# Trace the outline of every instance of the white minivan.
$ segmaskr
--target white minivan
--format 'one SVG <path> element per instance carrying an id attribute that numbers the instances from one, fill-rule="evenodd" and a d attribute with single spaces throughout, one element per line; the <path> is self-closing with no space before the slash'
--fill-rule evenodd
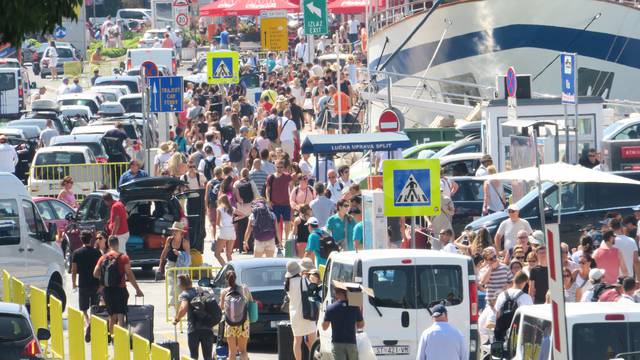
<path id="1" fill-rule="evenodd" d="M 364 299 L 362 311 L 365 322 L 364 330 L 370 339 L 376 356 L 386 359 L 416 359 L 419 337 L 425 329 L 432 325 L 431 317 L 427 309 L 443 301 L 448 310 L 449 322 L 463 333 L 471 354 L 470 359 L 475 359 L 478 335 L 477 328 L 478 311 L 477 306 L 477 291 L 472 259 L 466 256 L 431 250 L 399 249 L 385 249 L 383 250 L 367 250 L 356 252 L 333 252 L 329 257 L 324 275 L 324 297 L 320 312 L 318 327 L 319 339 L 312 348 L 315 358 L 331 358 L 331 328 L 325 331 L 321 327 L 326 307 L 333 302 L 333 280 L 358 283 L 373 290 L 374 297 Z"/>
<path id="2" fill-rule="evenodd" d="M 621 359 L 637 359 L 640 353 L 640 304 L 610 302 L 580 303 L 566 303 L 566 310 L 568 350 L 567 360 L 600 359 L 616 359 L 620 353 L 636 353 L 632 356 L 620 356 Z M 549 304 L 524 306 L 518 308 L 506 337 L 505 343 L 495 343 L 491 345 L 492 359 L 498 359 L 523 360 L 527 359 L 544 360 L 551 360 L 553 356 L 552 310 Z"/>
<path id="3" fill-rule="evenodd" d="M 54 295 L 66 304 L 66 296 L 64 290 L 65 271 L 63 254 L 61 249 L 55 240 L 56 228 L 52 226 L 47 228 L 36 206 L 20 180 L 11 173 L 0 173 L 0 237 L 0 269 L 7 270 L 10 274 L 28 285 L 36 286 Z"/>
<path id="4" fill-rule="evenodd" d="M 176 52 L 174 49 L 166 48 L 142 48 L 138 49 L 128 49 L 126 55 L 126 66 L 127 70 L 138 69 L 146 61 L 150 61 L 154 63 L 158 66 L 163 66 L 170 70 L 170 75 L 177 75 L 178 62 Z"/>
<path id="5" fill-rule="evenodd" d="M 31 84 L 29 83 L 28 72 L 22 67 L 14 68 L 0 67 L 0 118 L 8 118 L 15 119 L 20 117 L 30 104 L 30 92 Z"/>

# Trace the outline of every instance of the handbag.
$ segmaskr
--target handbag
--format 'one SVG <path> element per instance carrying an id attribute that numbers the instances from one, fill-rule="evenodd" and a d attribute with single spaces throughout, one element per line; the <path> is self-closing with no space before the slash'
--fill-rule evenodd
<path id="1" fill-rule="evenodd" d="M 282 304 L 280 308 L 281 312 L 289 314 L 289 306 L 290 300 L 288 294 L 285 293 L 284 298 L 283 296 Z"/>
<path id="2" fill-rule="evenodd" d="M 254 323 L 257 322 L 259 317 L 258 308 L 257 302 L 252 300 L 247 303 L 248 315 L 250 323 Z"/>

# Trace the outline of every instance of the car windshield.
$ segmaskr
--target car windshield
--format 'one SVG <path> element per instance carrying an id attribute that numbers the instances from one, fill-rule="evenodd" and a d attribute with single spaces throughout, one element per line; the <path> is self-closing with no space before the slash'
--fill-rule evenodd
<path id="1" fill-rule="evenodd" d="M 95 156 L 104 156 L 103 151 L 101 145 L 97 143 L 93 142 L 74 142 L 70 143 L 57 143 L 51 146 L 85 146 L 89 147 Z"/>
<path id="2" fill-rule="evenodd" d="M 85 159 L 84 154 L 79 152 L 69 152 L 56 151 L 50 152 L 37 154 L 35 161 L 35 165 L 58 165 L 81 164 L 85 164 Z"/>
<path id="3" fill-rule="evenodd" d="M 16 200 L 12 199 L 0 199 L 0 246 L 5 245 L 15 245 L 20 243 L 20 222 L 17 204 Z"/>
<path id="4" fill-rule="evenodd" d="M 138 86 L 137 82 L 133 81 L 125 80 L 104 80 L 100 81 L 100 79 L 98 79 L 95 85 L 124 85 L 128 87 L 131 93 L 136 93 L 141 92 L 138 90 Z"/>
<path id="5" fill-rule="evenodd" d="M 133 98 L 121 98 L 120 100 L 120 104 L 124 107 L 125 111 L 125 113 L 141 113 L 142 111 L 142 98 L 140 97 L 135 97 Z"/>
<path id="6" fill-rule="evenodd" d="M 58 57 L 61 58 L 73 58 L 73 53 L 72 49 L 58 47 L 57 49 Z"/>
<path id="7" fill-rule="evenodd" d="M 282 287 L 284 283 L 286 268 L 283 266 L 275 266 L 271 267 L 263 267 L 246 269 L 242 270 L 241 276 L 242 282 L 250 288 L 255 287 Z"/>
<path id="8" fill-rule="evenodd" d="M 581 323 L 573 326 L 573 341 L 572 350 L 574 359 L 605 359 L 616 358 L 616 355 L 625 352 L 635 352 L 640 351 L 640 323 L 636 322 L 606 322 L 602 323 Z M 636 355 L 620 357 L 626 360 L 640 360 L 640 354 L 634 354 Z"/>
<path id="9" fill-rule="evenodd" d="M 89 107 L 91 109 L 92 113 L 97 113 L 99 109 L 97 105 L 94 100 L 88 99 L 65 99 L 58 102 L 62 105 L 81 105 Z"/>
<path id="10" fill-rule="evenodd" d="M 14 73 L 0 73 L 0 91 L 3 91 L 12 90 L 16 88 L 16 77 Z"/>
<path id="11" fill-rule="evenodd" d="M 41 130 L 43 130 L 46 126 L 46 120 L 39 120 L 35 121 L 25 120 L 20 120 L 16 121 L 12 121 L 6 126 L 13 127 L 35 126 L 37 127 Z"/>
<path id="12" fill-rule="evenodd" d="M 0 314 L 0 343 L 10 341 L 17 341 L 26 339 L 33 336 L 33 331 L 32 333 L 31 327 L 27 319 L 22 316 L 18 315 L 6 314 Z"/>
<path id="13" fill-rule="evenodd" d="M 610 125 L 603 130 L 603 136 L 605 139 L 610 137 L 620 129 L 624 127 L 629 123 L 625 122 L 615 122 Z"/>

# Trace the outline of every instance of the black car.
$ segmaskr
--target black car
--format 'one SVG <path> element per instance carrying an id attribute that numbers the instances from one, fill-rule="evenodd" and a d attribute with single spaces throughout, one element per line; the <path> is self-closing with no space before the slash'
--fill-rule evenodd
<path id="1" fill-rule="evenodd" d="M 252 340 L 259 335 L 275 335 L 277 331 L 277 323 L 289 319 L 289 313 L 282 312 L 281 308 L 285 294 L 284 287 L 286 264 L 291 259 L 277 258 L 256 258 L 236 260 L 231 261 L 222 268 L 213 279 L 204 279 L 199 281 L 199 285 L 212 288 L 218 300 L 222 290 L 228 286 L 225 279 L 226 272 L 235 271 L 238 284 L 244 284 L 251 292 L 253 298 L 258 304 L 258 321 L 251 324 L 250 331 Z"/>
<path id="2" fill-rule="evenodd" d="M 450 177 L 449 179 L 456 182 L 459 187 L 457 191 L 452 197 L 454 203 L 455 211 L 453 218 L 453 229 L 455 234 L 461 234 L 464 229 L 465 225 L 470 223 L 475 219 L 482 216 L 482 211 L 484 196 L 483 186 L 484 181 L 474 177 L 466 176 L 461 177 Z M 503 188 L 507 199 L 511 195 L 511 187 L 503 183 Z"/>
<path id="3" fill-rule="evenodd" d="M 475 133 L 466 137 L 455 142 L 445 147 L 432 156 L 431 158 L 442 158 L 443 156 L 450 155 L 466 153 L 477 153 L 482 151 L 482 140 L 479 133 Z"/>
<path id="4" fill-rule="evenodd" d="M 0 348 L 1 358 L 6 360 L 41 359 L 43 355 L 43 351 L 38 341 L 49 340 L 51 335 L 49 330 L 45 328 L 39 328 L 35 332 L 31 323 L 28 312 L 25 306 L 12 303 L 0 302 Z"/>
<path id="5" fill-rule="evenodd" d="M 203 208 L 201 191 L 189 191 L 177 194 L 178 190 L 187 185 L 184 181 L 171 177 L 148 177 L 134 180 L 120 186 L 119 191 L 113 190 L 98 191 L 88 194 L 80 205 L 74 217 L 69 219 L 71 223 L 64 232 L 70 244 L 70 253 L 80 247 L 79 234 L 80 230 L 104 230 L 109 218 L 109 210 L 102 199 L 104 193 L 109 192 L 115 200 L 123 202 L 127 211 L 130 239 L 127 243 L 127 252 L 133 267 L 141 267 L 145 270 L 150 270 L 153 266 L 158 266 L 162 248 L 148 248 L 146 242 L 137 246 L 131 239 L 132 235 L 144 238 L 149 235 L 162 236 L 168 234 L 168 230 L 175 221 L 183 222 L 188 230 L 191 247 L 203 252 L 204 227 L 200 220 Z M 187 198 L 185 209 L 181 206 L 180 198 Z"/>
<path id="6" fill-rule="evenodd" d="M 557 223 L 559 212 L 561 217 L 560 226 L 560 239 L 573 247 L 577 245 L 580 234 L 579 230 L 588 225 L 592 225 L 602 220 L 607 212 L 616 212 L 624 216 L 632 213 L 631 207 L 640 204 L 640 185 L 597 183 L 576 183 L 566 184 L 561 187 L 562 202 L 559 201 L 559 187 L 548 182 L 542 184 L 543 203 L 546 223 Z M 515 204 L 520 208 L 520 217 L 526 219 L 534 230 L 541 228 L 538 194 L 537 190 L 533 189 Z M 498 212 L 478 219 L 469 224 L 475 229 L 484 225 L 494 237 L 500 223 L 509 217 L 506 212 Z M 636 180 L 640 180 L 640 172 L 619 172 L 615 174 Z"/>

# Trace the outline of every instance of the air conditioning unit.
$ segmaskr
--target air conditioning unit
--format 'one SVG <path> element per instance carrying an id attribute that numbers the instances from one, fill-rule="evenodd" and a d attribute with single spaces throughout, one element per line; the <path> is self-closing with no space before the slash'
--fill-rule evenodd
<path id="1" fill-rule="evenodd" d="M 516 98 L 521 99 L 528 98 L 532 98 L 531 83 L 531 75 L 527 74 L 517 75 L 516 74 L 517 82 Z M 497 90 L 496 99 L 507 99 L 506 82 L 506 76 L 502 75 L 498 75 L 496 78 L 496 86 Z"/>

